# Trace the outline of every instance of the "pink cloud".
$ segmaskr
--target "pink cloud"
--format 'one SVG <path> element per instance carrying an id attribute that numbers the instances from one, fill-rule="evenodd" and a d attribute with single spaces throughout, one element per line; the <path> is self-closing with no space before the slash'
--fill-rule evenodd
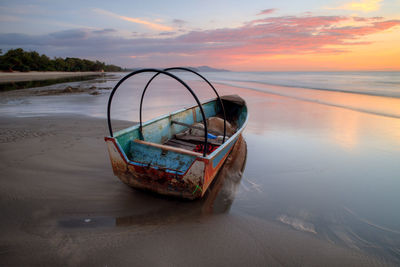
<path id="1" fill-rule="evenodd" d="M 395 26 L 400 25 L 400 20 L 388 20 L 390 21 L 385 21 L 375 22 L 369 25 L 362 26 L 356 27 L 350 27 L 352 26 L 347 27 L 333 28 L 324 30 L 324 33 L 331 35 L 334 34 L 343 36 L 350 40 L 351 39 L 356 39 L 362 36 L 371 34 L 386 30 Z"/>
<path id="2" fill-rule="evenodd" d="M 117 37 L 117 31 L 112 29 L 95 30 L 85 29 L 78 29 L 58 32 L 41 36 L 18 34 L 0 34 L 0 44 L 4 47 L 22 47 L 27 50 L 32 49 L 54 56 L 92 56 L 97 59 L 100 55 L 111 59 L 120 58 L 126 58 L 141 66 L 159 65 L 161 61 L 170 64 L 191 65 L 205 64 L 205 62 L 221 64 L 224 62 L 244 59 L 248 56 L 289 55 L 324 53 L 342 53 L 356 45 L 369 45 L 362 37 L 387 30 L 400 25 L 400 20 L 388 20 L 378 17 L 322 16 L 313 16 L 309 14 L 305 16 L 282 16 L 262 18 L 248 22 L 239 27 L 192 31 L 176 36 L 181 32 L 162 32 L 157 34 L 141 35 L 136 34 L 128 37 Z M 123 66 L 130 66 L 127 62 Z M 54 53 L 48 52 L 51 48 Z M 61 50 L 64 54 L 60 55 Z"/>
<path id="3" fill-rule="evenodd" d="M 211 52 L 217 50 L 216 54 L 234 54 L 239 52 L 250 54 L 275 54 L 318 53 L 328 53 L 332 52 L 337 53 L 345 51 L 345 48 L 341 50 L 326 48 L 326 46 L 338 45 L 347 46 L 366 44 L 370 43 L 356 41 L 363 36 L 383 31 L 398 25 L 400 25 L 400 20 L 390 20 L 382 21 L 381 18 L 358 18 L 353 20 L 358 22 L 356 26 L 337 26 L 341 23 L 348 23 L 353 19 L 350 17 L 338 16 L 308 16 L 304 17 L 290 16 L 285 16 L 281 17 L 277 17 L 254 20 L 241 27 L 203 31 L 194 31 L 179 37 L 178 40 L 185 43 L 189 43 L 202 44 L 203 51 Z"/>

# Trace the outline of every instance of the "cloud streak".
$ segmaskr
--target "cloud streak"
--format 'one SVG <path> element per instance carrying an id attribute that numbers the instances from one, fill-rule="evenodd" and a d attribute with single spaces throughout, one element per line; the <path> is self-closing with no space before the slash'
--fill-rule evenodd
<path id="1" fill-rule="evenodd" d="M 97 8 L 93 10 L 96 12 L 96 13 L 116 18 L 126 21 L 134 23 L 143 25 L 154 30 L 161 31 L 172 31 L 173 29 L 172 27 L 164 25 L 157 23 L 147 21 L 139 18 L 135 18 L 119 15 L 109 11 Z"/>
<path id="2" fill-rule="evenodd" d="M 149 36 L 133 35 L 129 37 L 120 34 L 114 29 L 75 29 L 37 36 L 22 34 L 0 34 L 0 46 L 5 47 L 21 47 L 29 49 L 34 49 L 52 56 L 72 56 L 102 58 L 109 58 L 113 59 L 112 63 L 132 67 L 134 63 L 143 66 L 159 66 L 166 62 L 166 64 L 197 64 L 233 61 L 238 61 L 256 56 L 266 57 L 280 55 L 329 54 L 338 54 L 349 51 L 356 45 L 369 45 L 371 41 L 365 41 L 364 36 L 382 32 L 400 25 L 400 20 L 387 20 L 377 17 L 317 16 L 287 16 L 269 17 L 255 20 L 235 28 L 225 28 L 193 31 L 179 35 L 171 35 L 166 31 Z"/>
<path id="3" fill-rule="evenodd" d="M 345 47 L 357 44 L 367 43 L 359 41 L 361 37 L 386 30 L 400 24 L 400 20 L 394 20 L 382 21 L 378 18 L 365 18 L 363 25 L 342 27 L 334 26 L 344 22 L 353 21 L 352 18 L 340 16 L 318 16 L 308 17 L 285 16 L 281 17 L 277 17 L 255 20 L 242 27 L 231 29 L 221 29 L 206 31 L 191 32 L 178 38 L 184 43 L 203 44 L 204 48 L 210 50 L 222 50 L 226 54 L 285 54 L 308 53 L 336 53 L 344 51 Z M 328 46 L 343 46 L 341 50 L 334 48 L 328 48 Z"/>
<path id="4" fill-rule="evenodd" d="M 270 9 L 267 9 L 263 10 L 259 13 L 256 15 L 268 15 L 273 13 L 277 10 L 274 8 Z"/>

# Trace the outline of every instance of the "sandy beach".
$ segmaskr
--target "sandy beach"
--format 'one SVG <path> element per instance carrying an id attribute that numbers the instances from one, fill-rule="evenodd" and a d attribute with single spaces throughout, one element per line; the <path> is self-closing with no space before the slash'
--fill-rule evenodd
<path id="1" fill-rule="evenodd" d="M 229 214 L 212 215 L 204 209 L 204 205 L 218 205 L 207 201 L 187 202 L 162 198 L 129 188 L 113 177 L 103 139 L 106 129 L 105 120 L 79 116 L 49 116 L 37 118 L 1 118 L 0 152 L 2 177 L 0 208 L 2 212 L 0 245 L 1 251 L 0 263 L 5 266 L 50 265 L 156 266 L 170 265 L 179 266 L 219 266 L 223 265 L 238 266 L 249 264 L 254 266 L 277 265 L 291 266 L 300 264 L 308 266 L 335 265 L 374 265 L 380 263 L 377 259 L 327 243 L 306 233 L 297 232 L 279 224 L 265 221 L 252 216 Z M 129 122 L 119 122 L 120 126 L 131 125 Z M 229 189 L 226 184 L 222 191 Z"/>
<path id="2" fill-rule="evenodd" d="M 103 75 L 99 72 L 58 72 L 54 71 L 50 72 L 43 72 L 31 71 L 29 72 L 0 72 L 0 83 L 20 82 L 29 81 L 34 81 L 54 79 L 67 78 L 87 76 L 96 75 Z"/>
<path id="3" fill-rule="evenodd" d="M 67 94 L 37 95 L 36 90 L 24 89 L 20 93 L 4 92 L 0 104 L 0 212 L 0 266 L 39 266 L 228 266 L 396 266 L 399 262 L 398 253 L 399 244 L 398 183 L 400 144 L 398 137 L 400 122 L 396 117 L 382 116 L 290 97 L 218 84 L 220 94 L 237 93 L 246 99 L 250 113 L 250 121 L 244 134 L 244 138 L 235 149 L 204 199 L 197 201 L 184 201 L 162 197 L 133 189 L 125 185 L 113 175 L 104 139 L 108 134 L 105 116 L 105 106 L 110 90 L 99 90 L 100 94 L 92 95 L 85 92 Z M 191 96 L 180 95 L 180 104 L 175 98 L 181 91 L 160 80 L 163 90 L 150 90 L 144 116 L 150 118 L 181 107 L 185 103 L 192 103 Z M 113 112 L 113 124 L 118 130 L 131 125 L 137 120 L 137 93 L 129 87 L 118 96 Z M 114 78 L 107 82 L 91 81 L 73 85 L 77 87 L 110 87 L 118 80 Z M 210 98 L 210 92 L 199 90 L 201 99 Z"/>

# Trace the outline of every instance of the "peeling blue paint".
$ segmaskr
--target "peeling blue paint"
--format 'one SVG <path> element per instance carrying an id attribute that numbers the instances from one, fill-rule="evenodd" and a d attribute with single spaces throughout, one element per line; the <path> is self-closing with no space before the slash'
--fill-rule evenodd
<path id="1" fill-rule="evenodd" d="M 174 120 L 188 124 L 192 124 L 196 122 L 202 122 L 199 106 L 194 106 L 188 109 L 182 109 L 174 112 L 148 121 L 143 124 L 144 140 L 154 143 L 161 144 L 165 141 L 173 137 L 173 135 L 186 129 L 187 127 L 175 124 L 171 124 L 171 120 Z M 126 159 L 132 160 L 133 151 L 132 151 L 130 143 L 132 140 L 139 139 L 139 124 L 117 132 L 114 135 Z M 203 104 L 203 107 L 206 117 L 210 117 L 214 116 L 220 111 L 220 107 L 215 100 L 211 100 Z M 239 128 L 244 128 L 244 126 L 248 120 L 247 106 L 243 106 L 244 110 L 239 112 L 239 116 L 238 120 Z M 221 154 L 220 151 L 225 150 L 225 145 L 223 145 L 205 158 L 214 159 L 216 165 L 219 160 L 213 157 L 217 157 L 223 158 L 225 152 Z M 234 140 L 240 132 L 238 132 L 224 143 L 227 145 L 235 142 Z M 193 109 L 195 114 L 195 119 L 193 116 Z"/>
<path id="2" fill-rule="evenodd" d="M 219 109 L 216 101 L 212 102 L 209 102 L 202 105 L 205 115 L 207 118 L 215 116 L 218 113 Z M 195 109 L 196 114 L 196 118 L 197 118 L 196 122 L 202 122 L 202 118 L 200 110 L 197 106 Z"/>
<path id="3" fill-rule="evenodd" d="M 178 152 L 168 151 L 166 152 L 159 148 L 146 145 L 134 142 L 131 142 L 130 146 L 131 156 L 131 160 L 135 162 L 147 163 L 145 166 L 151 165 L 150 166 L 155 169 L 168 169 L 170 173 L 184 174 L 194 162 L 196 158 L 196 156 L 189 155 L 177 153 Z"/>
<path id="4" fill-rule="evenodd" d="M 223 157 L 228 153 L 230 149 L 236 141 L 237 140 L 233 140 L 228 144 L 214 157 L 212 161 L 213 167 L 214 168 L 216 168 L 218 164 L 222 161 Z M 236 137 L 235 139 L 237 139 Z"/>
<path id="5" fill-rule="evenodd" d="M 203 183 L 205 175 L 209 178 L 213 178 L 218 170 L 218 166 L 229 152 L 247 123 L 248 119 L 246 105 L 236 110 L 230 116 L 235 116 L 240 115 L 235 124 L 238 128 L 237 132 L 210 154 L 204 157 L 200 154 L 192 153 L 169 147 L 160 145 L 172 137 L 177 133 L 181 132 L 188 127 L 176 124 L 171 124 L 171 120 L 182 122 L 186 124 L 190 124 L 203 121 L 197 105 L 187 109 L 183 109 L 167 115 L 148 121 L 143 124 L 143 134 L 144 140 L 154 144 L 136 141 L 138 139 L 143 140 L 140 138 L 139 125 L 133 126 L 115 133 L 113 138 L 108 136 L 106 140 L 109 150 L 114 173 L 117 176 L 124 182 L 134 187 L 149 189 L 158 193 L 179 196 L 191 199 L 202 196 L 211 181 L 203 189 Z M 207 118 L 214 116 L 221 113 L 220 107 L 215 99 L 202 104 Z M 191 167 L 195 171 L 196 161 L 202 161 L 205 169 L 197 173 L 191 171 Z M 190 182 L 195 178 L 199 180 L 200 184 L 189 182 L 186 180 L 179 180 L 185 175 L 192 176 Z M 116 152 L 118 151 L 123 158 L 123 162 Z"/>

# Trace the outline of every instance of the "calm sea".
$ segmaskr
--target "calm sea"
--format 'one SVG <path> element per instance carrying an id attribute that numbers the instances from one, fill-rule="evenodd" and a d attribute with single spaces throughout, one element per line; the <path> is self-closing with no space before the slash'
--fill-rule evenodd
<path id="1" fill-rule="evenodd" d="M 400 106 L 391 100 L 400 98 L 400 72 L 209 72 L 202 74 L 208 79 L 224 94 L 235 93 L 234 87 L 252 91 L 256 91 L 334 106 L 385 116 L 400 118 Z M 60 105 L 58 101 L 54 101 L 58 96 L 42 97 L 38 99 L 24 99 L 23 103 L 33 105 L 17 105 L 23 100 L 14 98 L 0 99 L 0 110 L 5 114 L 25 115 L 51 112 L 52 113 L 77 113 L 100 117 L 105 117 L 105 107 L 108 95 L 107 89 L 114 87 L 117 81 L 128 73 L 114 73 L 112 77 L 102 78 L 92 81 L 74 82 L 42 87 L 43 90 L 56 88 L 63 89 L 68 85 L 78 87 L 90 87 L 94 85 L 100 88 L 100 95 L 95 99 L 90 96 L 83 100 L 82 96 L 61 96 L 60 101 L 66 103 Z M 146 107 L 153 110 L 159 110 L 159 115 L 194 103 L 192 97 L 174 81 L 169 78 L 159 77 L 152 83 L 145 99 L 153 99 L 152 103 Z M 115 111 L 115 118 L 131 120 L 137 120 L 137 104 L 136 100 L 141 98 L 139 94 L 152 74 L 142 74 L 139 76 L 128 80 L 118 89 L 121 96 L 120 104 L 114 105 Z M 214 97 L 213 92 L 204 84 L 192 84 L 201 79 L 189 73 L 175 72 L 175 74 L 187 82 L 197 93 L 200 99 L 204 100 Z M 163 97 L 167 90 L 169 93 L 170 99 Z M 88 101 L 87 105 L 80 105 L 80 101 Z M 176 97 L 185 101 L 174 101 Z M 151 87 L 158 87 L 163 89 L 151 89 Z M 229 86 L 228 91 L 222 86 Z"/>
<path id="2" fill-rule="evenodd" d="M 228 83 L 234 85 L 244 82 L 253 82 L 259 84 L 260 88 L 264 85 L 272 85 L 310 89 L 319 90 L 343 92 L 393 97 L 400 97 L 400 72 L 222 72 L 218 73 L 212 73 L 209 77 L 214 80 Z"/>
<path id="3" fill-rule="evenodd" d="M 400 98 L 400 72 L 230 72 L 223 72 L 219 73 L 212 73 L 208 77 L 215 82 L 232 86 L 295 98 L 301 100 L 317 102 L 323 104 L 336 106 L 374 114 L 400 118 L 400 106 L 394 105 L 386 98 Z"/>

